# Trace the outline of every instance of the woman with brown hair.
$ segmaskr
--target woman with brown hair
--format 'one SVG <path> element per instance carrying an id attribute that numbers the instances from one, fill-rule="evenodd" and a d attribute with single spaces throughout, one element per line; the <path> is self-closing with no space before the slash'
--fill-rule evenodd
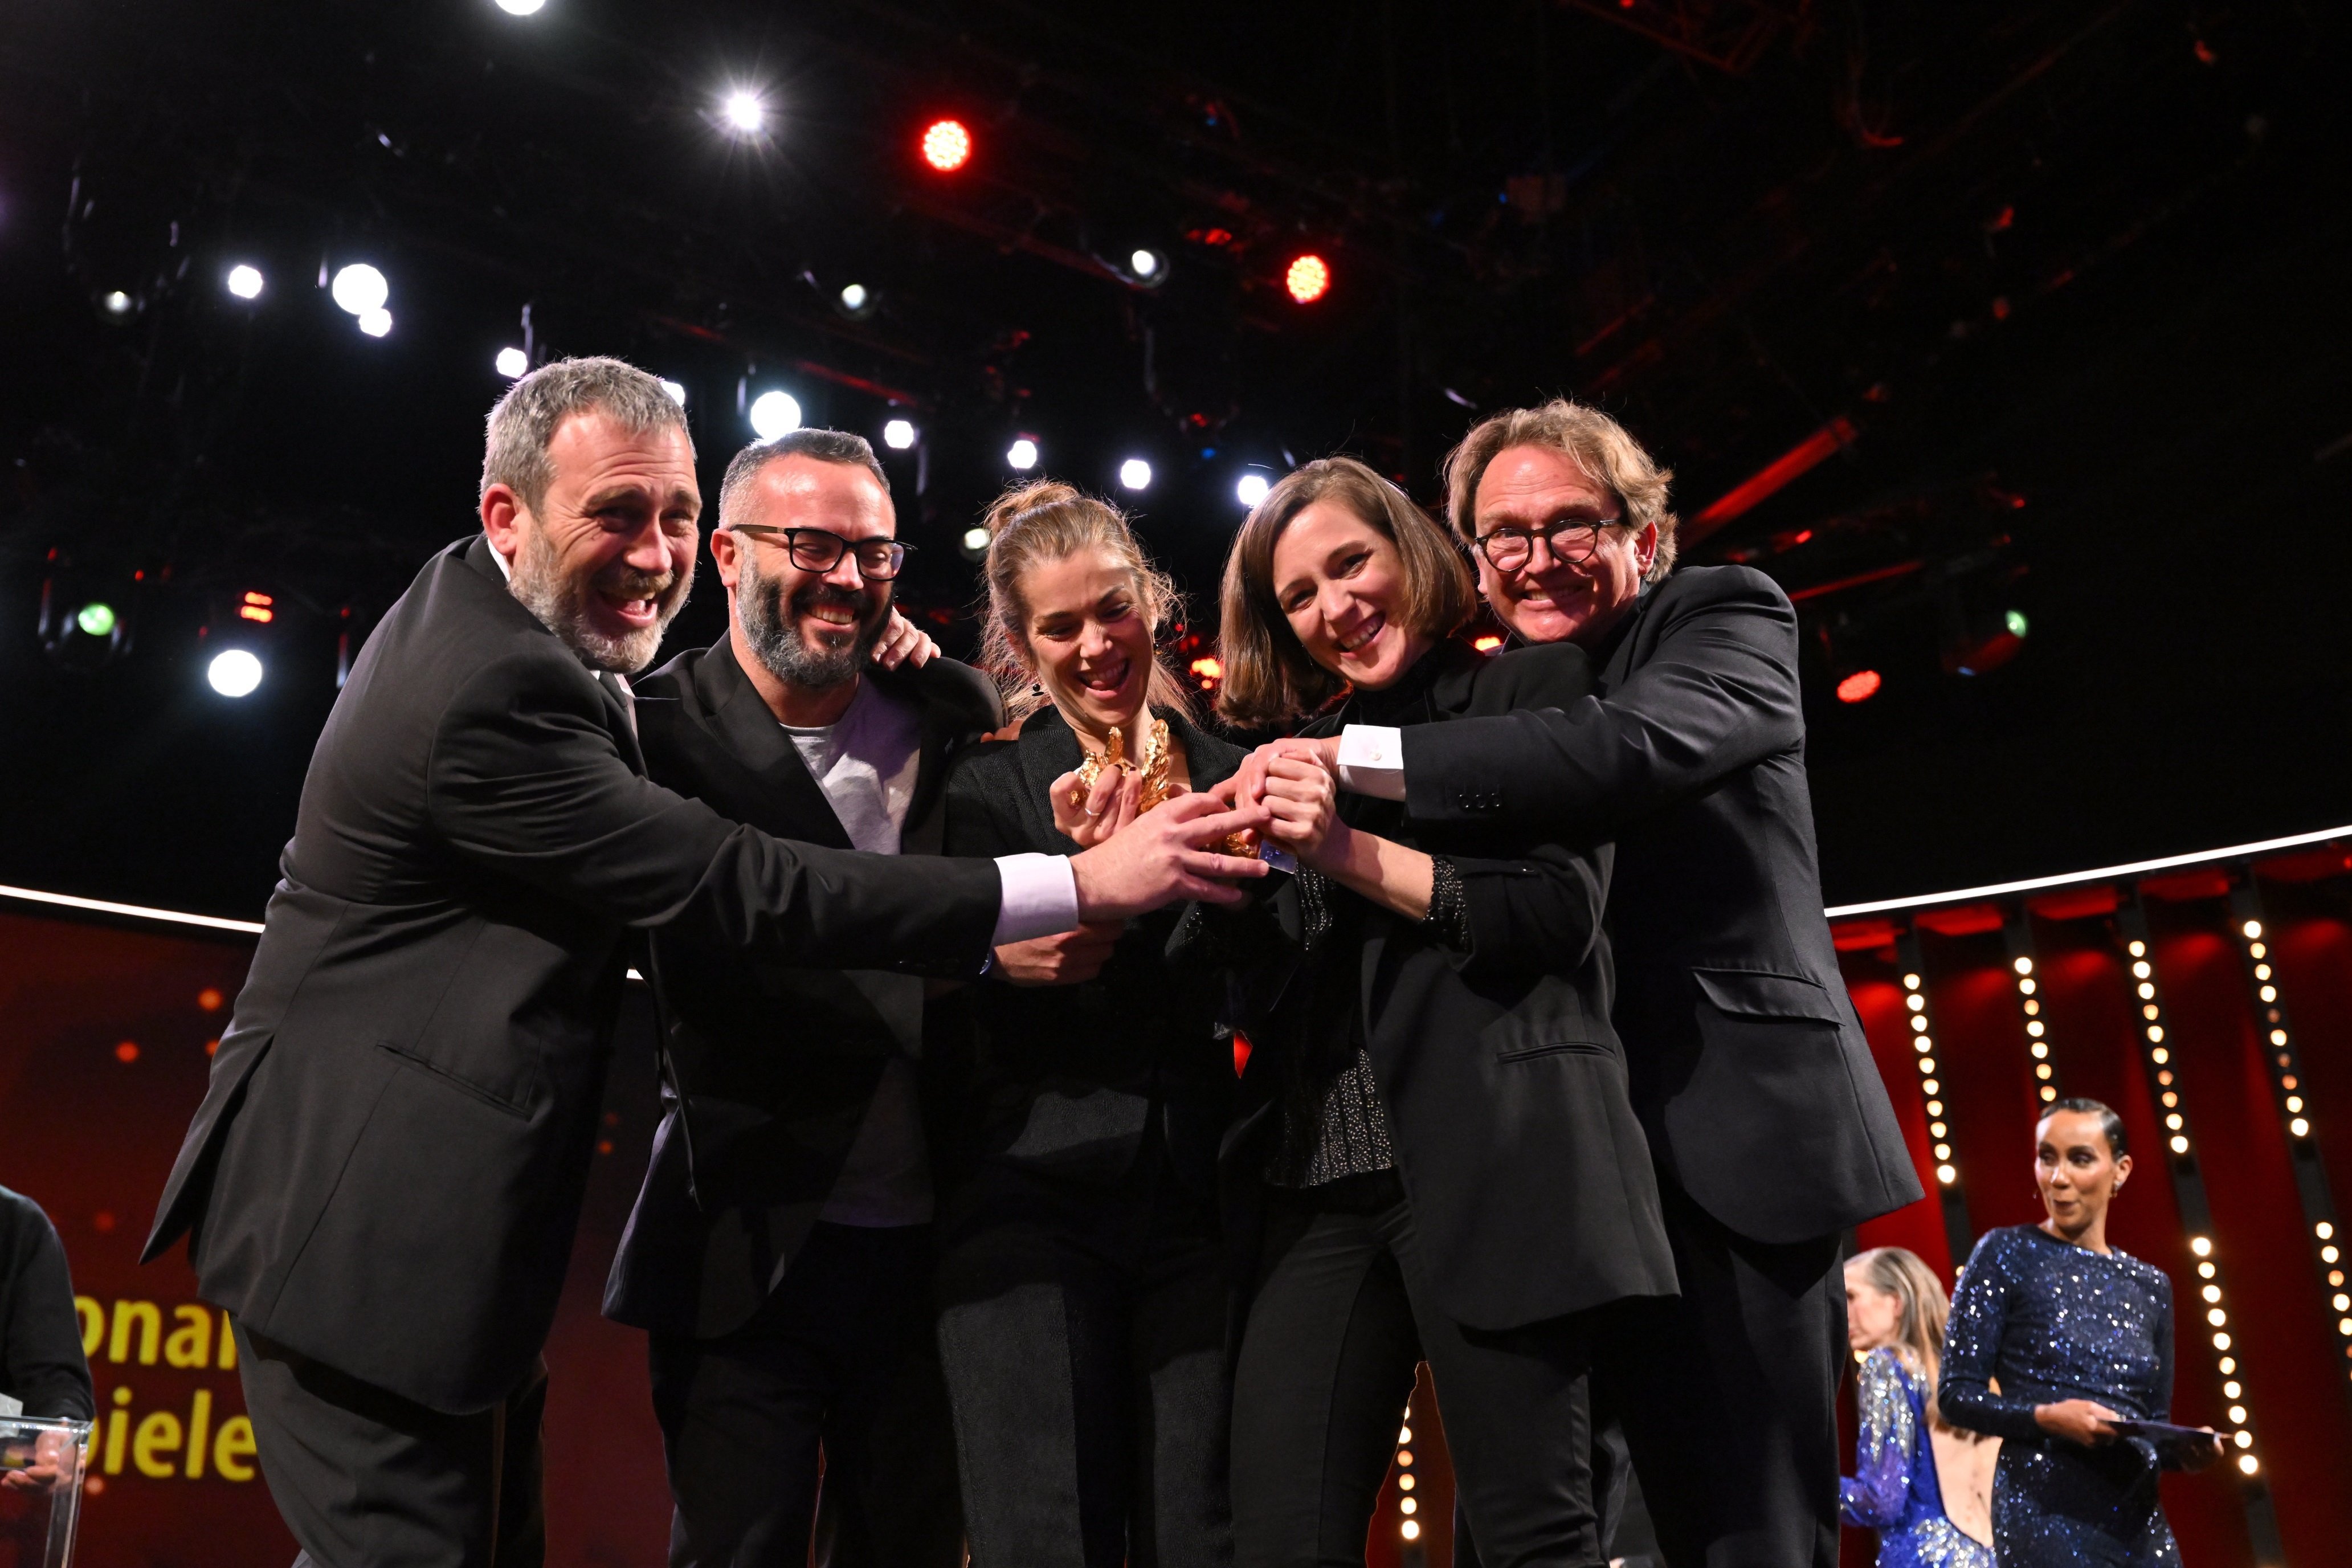
<path id="1" fill-rule="evenodd" d="M 1217 1142 L 1229 1117 L 1235 1074 L 1208 1000 L 1182 986 L 1163 956 L 1181 911 L 998 949 L 994 973 L 931 1006 L 925 1040 L 942 1108 L 940 1342 L 957 1428 L 968 1534 L 975 1567 L 1220 1568 L 1233 1552 L 1225 1485 L 1227 1286 L 1214 1201 Z M 1195 724 L 1187 690 L 1155 647 L 1177 598 L 1115 508 L 1065 485 L 1045 481 L 1005 494 L 987 514 L 985 663 L 1012 691 L 1019 736 L 966 751 L 948 778 L 946 853 L 1062 853 L 1097 843 L 1171 796 L 1221 784 L 1244 754 Z"/>
<path id="2" fill-rule="evenodd" d="M 1988 1500 L 1998 1440 L 1955 1429 L 1945 1421 L 1934 1397 L 1949 1306 L 1939 1279 L 1916 1255 L 1900 1247 L 1877 1247 L 1859 1254 L 1844 1265 L 1849 1344 L 1859 1359 L 1857 1474 L 1841 1481 L 1841 1515 L 1847 1525 L 1874 1529 L 1880 1536 L 1879 1568 L 1992 1568 Z"/>
<path id="3" fill-rule="evenodd" d="M 1587 1349 L 1597 1308 L 1675 1289 L 1647 1146 L 1627 1100 L 1623 1056 L 1609 1022 L 1609 950 L 1601 924 L 1610 849 L 1476 826 L 1440 827 L 1406 818 L 1400 805 L 1336 793 L 1323 765 L 1303 746 L 1268 763 L 1268 838 L 1297 858 L 1297 880 L 1246 916 L 1212 916 L 1237 960 L 1234 994 L 1278 996 L 1250 1017 L 1243 1116 L 1226 1144 L 1228 1185 L 1257 1194 L 1257 1220 L 1235 1258 L 1252 1286 L 1235 1373 L 1233 1479 L 1236 1560 L 1254 1566 L 1358 1562 L 1418 1361 L 1432 1367 L 1467 1522 L 1485 1562 L 1587 1565 L 1602 1561 L 1591 1482 Z M 1590 684 L 1583 651 L 1565 643 L 1484 658 L 1452 638 L 1475 605 L 1468 566 L 1441 529 L 1391 483 L 1353 458 L 1312 462 L 1277 484 L 1245 522 L 1226 563 L 1222 598 L 1223 711 L 1246 724 L 1308 723 L 1308 738 L 1352 721 L 1400 725 L 1571 703 Z"/>

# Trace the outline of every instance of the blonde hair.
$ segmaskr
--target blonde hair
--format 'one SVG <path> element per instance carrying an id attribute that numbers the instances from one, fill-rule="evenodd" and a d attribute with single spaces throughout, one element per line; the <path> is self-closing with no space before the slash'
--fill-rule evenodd
<path id="1" fill-rule="evenodd" d="M 1587 477 L 1608 488 L 1621 502 L 1622 525 L 1636 532 L 1647 525 L 1657 528 L 1657 549 L 1643 581 L 1656 583 L 1670 573 L 1676 557 L 1678 517 L 1666 506 L 1673 470 L 1661 468 L 1619 423 L 1600 410 L 1561 397 L 1538 405 L 1496 415 L 1475 426 L 1446 457 L 1442 468 L 1452 527 L 1466 543 L 1475 539 L 1475 499 L 1482 476 L 1496 457 L 1513 447 L 1530 447 L 1558 451 L 1569 458 Z"/>
<path id="2" fill-rule="evenodd" d="M 1924 1384 L 1927 1413 L 1937 1426 L 1948 1426 L 1937 1408 L 1936 1391 L 1949 1310 L 1948 1300 L 1937 1275 L 1915 1254 L 1904 1248 L 1887 1247 L 1865 1250 L 1846 1262 L 1847 1270 L 1861 1270 L 1864 1280 L 1872 1288 L 1896 1300 L 1900 1306 L 1894 1347 L 1898 1356 Z"/>
<path id="3" fill-rule="evenodd" d="M 1041 480 L 1008 490 L 991 506 L 982 521 L 990 541 L 982 569 L 988 596 L 981 660 L 1006 694 L 1008 713 L 1022 719 L 1045 702 L 1025 631 L 1029 609 L 1021 584 L 1031 568 L 1089 550 L 1101 551 L 1124 573 L 1154 637 L 1155 650 L 1146 697 L 1148 705 L 1193 717 L 1192 693 L 1157 644 L 1182 603 L 1173 581 L 1146 555 L 1127 518 L 1114 506 L 1059 481 Z"/>
<path id="4" fill-rule="evenodd" d="M 1463 554 L 1437 523 L 1393 483 L 1355 458 L 1337 457 L 1307 463 L 1277 483 L 1245 520 L 1226 559 L 1221 589 L 1220 653 L 1224 671 L 1216 706 L 1225 718 L 1244 725 L 1271 725 L 1311 714 L 1339 694 L 1346 683 L 1310 658 L 1276 599 L 1272 560 L 1280 537 L 1299 512 L 1317 501 L 1334 500 L 1396 545 L 1406 591 L 1399 619 L 1410 630 L 1433 641 L 1449 637 L 1472 616 L 1477 605 L 1475 578 Z"/>

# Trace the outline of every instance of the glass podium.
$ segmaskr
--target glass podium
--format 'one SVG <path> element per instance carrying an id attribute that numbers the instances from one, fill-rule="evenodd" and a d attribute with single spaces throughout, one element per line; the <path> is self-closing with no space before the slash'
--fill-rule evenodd
<path id="1" fill-rule="evenodd" d="M 89 1422 L 0 1416 L 0 1568 L 68 1568 L 73 1559 L 91 1430 Z"/>

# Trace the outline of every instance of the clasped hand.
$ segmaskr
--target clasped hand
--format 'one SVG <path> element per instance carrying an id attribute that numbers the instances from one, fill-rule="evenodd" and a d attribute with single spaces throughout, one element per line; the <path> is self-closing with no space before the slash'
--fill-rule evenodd
<path id="1" fill-rule="evenodd" d="M 1301 864 L 1328 871 L 1345 860 L 1350 828 L 1339 817 L 1335 741 L 1287 738 L 1262 745 L 1215 793 L 1236 808 L 1260 807 L 1268 818 L 1262 831 L 1265 839 L 1292 853 Z"/>

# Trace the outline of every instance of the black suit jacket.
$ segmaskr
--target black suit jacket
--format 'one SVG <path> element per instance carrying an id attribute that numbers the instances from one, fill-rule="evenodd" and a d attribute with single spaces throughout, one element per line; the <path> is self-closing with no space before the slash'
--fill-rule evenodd
<path id="1" fill-rule="evenodd" d="M 508 592 L 484 539 L 436 554 L 370 638 L 319 740 L 257 950 L 146 1246 L 149 1258 L 187 1232 L 203 1293 L 259 1335 L 428 1406 L 456 1413 L 488 1407 L 523 1380 L 541 1347 L 562 1285 L 585 1184 L 632 927 L 734 950 L 789 952 L 801 963 L 870 965 L 884 958 L 934 973 L 971 973 L 985 958 L 1002 896 L 988 862 L 914 864 L 781 842 L 647 782 L 623 702 Z"/>
<path id="2" fill-rule="evenodd" d="M 1617 841 L 1617 872 L 1610 914 L 1618 970 L 1617 1028 L 1630 1047 L 1634 1098 L 1662 1165 L 1694 1200 L 1736 1232 L 1769 1243 L 1828 1235 L 1917 1199 L 1923 1193 L 1841 977 L 1822 907 L 1805 766 L 1795 612 L 1777 584 L 1751 568 L 1686 568 L 1647 592 L 1595 656 L 1601 668 L 1592 696 L 1442 728 L 1402 731 L 1408 809 L 1428 821 L 1550 824 Z"/>
<path id="3" fill-rule="evenodd" d="M 981 1162 L 1096 1183 L 1114 1182 L 1130 1167 L 1155 1117 L 1178 1172 L 1205 1197 L 1213 1191 L 1216 1151 L 1230 1109 L 1234 1080 L 1230 1044 L 1215 1034 L 1213 999 L 1171 971 L 1164 953 L 1182 910 L 1169 909 L 1132 921 L 1096 979 L 1067 986 L 1026 988 L 992 978 L 933 1003 L 927 1067 L 955 1110 L 940 1166 L 947 1186 Z M 965 754 L 950 775 L 945 847 L 958 854 L 1072 853 L 1077 847 L 1054 826 L 1048 786 L 1083 760 L 1077 737 L 1050 705 L 1027 718 L 1016 741 L 989 742 Z M 1173 713 L 1163 713 L 1183 742 L 1191 787 L 1211 789 L 1234 773 L 1245 753 Z"/>
<path id="4" fill-rule="evenodd" d="M 1677 1288 L 1649 1151 L 1628 1098 L 1626 1063 L 1610 1019 L 1611 957 L 1602 921 L 1612 854 L 1605 844 L 1490 822 L 1424 820 L 1391 803 L 1349 795 L 1341 808 L 1350 825 L 1453 861 L 1462 876 L 1468 914 L 1468 947 L 1331 885 L 1332 931 L 1285 989 L 1244 1076 L 1244 1095 L 1267 1102 L 1244 1123 L 1228 1153 L 1240 1165 L 1261 1169 L 1289 1072 L 1281 1052 L 1322 1047 L 1327 1062 L 1353 1047 L 1330 1031 L 1353 1010 L 1390 1119 L 1392 1150 L 1433 1291 L 1450 1315 L 1476 1329 L 1505 1330 L 1629 1297 L 1673 1295 Z M 1393 689 L 1360 698 L 1302 732 L 1331 733 L 1349 721 L 1426 725 L 1442 736 L 1470 717 L 1574 700 L 1591 687 L 1584 653 L 1566 644 L 1485 658 L 1451 642 L 1435 649 Z M 1294 891 L 1275 902 L 1287 920 Z"/>
<path id="5" fill-rule="evenodd" d="M 780 1283 L 829 1197 L 887 1062 L 896 1054 L 921 1055 L 925 982 L 894 971 L 799 968 L 785 952 L 750 953 L 689 943 L 657 931 L 651 942 L 667 1007 L 665 1112 L 646 1176 L 607 1284 L 604 1310 L 617 1321 L 649 1329 L 713 1338 L 742 1326 Z M 713 648 L 685 653 L 637 683 L 637 718 L 650 778 L 728 816 L 779 836 L 845 849 L 850 842 L 824 792 L 723 637 Z M 922 739 L 915 791 L 901 834 L 904 854 L 939 853 L 946 773 L 954 757 L 1003 721 L 995 685 L 969 667 L 936 657 L 920 669 L 869 670 L 861 678 L 914 710 Z"/>

